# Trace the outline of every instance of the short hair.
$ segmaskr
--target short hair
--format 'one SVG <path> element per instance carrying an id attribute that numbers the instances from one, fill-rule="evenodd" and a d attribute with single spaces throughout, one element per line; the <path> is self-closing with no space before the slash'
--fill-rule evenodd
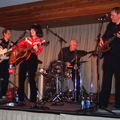
<path id="1" fill-rule="evenodd" d="M 120 12 L 120 7 L 115 7 L 111 9 L 111 11 L 115 11 L 118 15 Z"/>
<path id="2" fill-rule="evenodd" d="M 30 29 L 34 29 L 36 32 L 36 36 L 39 37 L 43 37 L 43 32 L 41 26 L 38 24 L 33 24 Z"/>
<path id="3" fill-rule="evenodd" d="M 5 32 L 6 34 L 9 29 L 11 32 L 11 28 L 5 28 L 2 32 L 3 36 Z"/>

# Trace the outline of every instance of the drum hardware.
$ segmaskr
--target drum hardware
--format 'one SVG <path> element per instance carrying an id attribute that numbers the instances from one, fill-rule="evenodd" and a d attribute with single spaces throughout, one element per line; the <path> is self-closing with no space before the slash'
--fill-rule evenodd
<path id="1" fill-rule="evenodd" d="M 90 97 L 90 101 L 92 104 L 93 100 L 93 67 L 92 60 L 92 56 L 91 59 L 91 81 L 90 86 L 91 90 Z"/>
<path id="2" fill-rule="evenodd" d="M 39 72 L 36 73 L 39 74 L 37 73 L 41 74 L 46 78 L 53 78 L 49 73 L 49 69 L 39 69 Z"/>
<path id="3" fill-rule="evenodd" d="M 57 60 L 52 61 L 50 64 L 50 68 L 49 66 L 50 70 L 49 72 L 50 76 L 51 76 L 55 78 L 56 84 L 56 91 L 55 96 L 52 100 L 52 101 L 56 101 L 56 103 L 52 105 L 58 105 L 58 104 L 62 99 L 62 94 L 64 94 L 60 91 L 59 86 L 59 81 L 62 81 L 62 73 L 64 77 L 65 75 L 63 72 L 64 71 L 65 73 L 66 69 L 66 64 L 64 62 Z M 62 83 L 61 86 L 63 85 Z M 63 67 L 63 71 L 62 70 Z"/>
<path id="4" fill-rule="evenodd" d="M 77 102 L 76 97 L 77 99 L 77 69 L 75 69 L 75 86 L 74 84 L 75 88 L 74 90 L 75 92 L 74 91 L 75 98 L 74 102 Z M 77 54 L 77 50 L 73 53 L 75 54 L 75 58 L 76 64 L 75 62 L 75 67 L 77 67 L 77 61 L 78 55 Z"/>
<path id="5" fill-rule="evenodd" d="M 58 80 L 59 82 L 58 75 L 56 73 L 56 93 L 55 93 L 56 95 L 57 96 L 52 99 L 53 103 L 56 99 L 56 102 L 53 104 L 51 105 L 57 105 L 61 106 L 65 104 L 64 103 L 60 104 L 59 103 L 62 99 L 62 94 L 64 94 L 60 91 L 59 90 L 59 85 Z"/>
<path id="6" fill-rule="evenodd" d="M 88 52 L 83 50 L 75 50 L 77 51 L 72 51 L 68 52 L 65 56 L 69 58 L 73 58 L 74 60 L 71 61 L 73 62 L 75 60 L 74 64 L 75 63 L 74 67 L 79 67 L 78 64 L 79 63 L 80 64 L 88 62 L 89 61 L 78 61 L 77 59 L 82 57 L 88 54 Z M 77 69 L 75 69 L 75 76 L 74 89 L 74 102 L 77 102 L 76 98 L 77 100 Z M 85 88 L 82 86 L 82 79 L 81 68 L 80 70 L 80 75 L 79 73 L 80 77 L 80 92 L 79 90 L 80 94 L 80 98 L 83 94 L 82 88 Z M 80 67 L 81 67 L 81 66 L 80 65 Z M 84 90 L 85 89 L 83 89 L 83 90 Z M 86 93 L 86 90 L 85 91 Z"/>
<path id="7" fill-rule="evenodd" d="M 56 96 L 55 99 L 54 97 L 52 101 L 55 101 L 57 98 L 57 101 L 55 105 L 58 105 L 58 102 L 63 99 L 63 88 L 64 84 L 63 81 L 64 79 L 62 78 L 67 76 L 65 75 L 66 69 L 66 64 L 64 62 L 57 60 L 55 60 L 50 63 L 50 67 L 49 67 L 50 69 L 49 73 L 51 76 L 56 78 L 56 94 L 55 92 Z M 58 83 L 59 85 L 58 81 L 62 82 L 61 83 L 61 89 L 60 91 L 59 88 L 59 87 Z M 58 90 L 61 92 L 58 93 Z"/>
<path id="8" fill-rule="evenodd" d="M 64 73 L 65 73 L 66 69 L 66 64 L 64 62 L 57 60 L 55 60 L 51 62 L 50 65 L 50 69 L 49 73 L 52 77 L 56 77 L 57 74 L 59 78 L 60 77 L 61 79 L 63 73 L 63 77 L 66 77 Z"/>
<path id="9" fill-rule="evenodd" d="M 48 25 L 46 26 L 48 31 L 52 33 L 52 34 L 58 38 L 59 38 L 60 45 L 61 55 L 61 59 L 59 60 L 63 61 L 63 55 L 62 44 L 63 42 L 66 43 L 68 42 L 66 41 L 61 37 L 52 31 L 48 28 Z M 65 63 L 62 63 L 61 70 L 62 70 L 61 75 L 61 87 L 63 84 L 63 79 L 64 81 L 63 77 L 64 79 L 63 72 L 63 68 L 64 70 L 63 65 Z M 61 92 L 63 92 L 62 86 L 61 88 Z M 58 76 L 57 75 L 57 77 L 58 77 Z"/>
<path id="10" fill-rule="evenodd" d="M 71 101 L 73 98 L 72 94 L 73 96 L 72 92 L 74 92 L 70 89 L 69 85 L 69 81 L 72 77 L 72 69 L 70 69 L 74 67 L 73 66 L 69 66 L 68 68 L 67 66 L 67 72 L 64 74 L 68 77 L 66 78 L 65 78 L 67 82 L 66 90 L 64 94 L 65 96 L 65 100 L 67 100 L 68 102 L 72 102 Z"/>

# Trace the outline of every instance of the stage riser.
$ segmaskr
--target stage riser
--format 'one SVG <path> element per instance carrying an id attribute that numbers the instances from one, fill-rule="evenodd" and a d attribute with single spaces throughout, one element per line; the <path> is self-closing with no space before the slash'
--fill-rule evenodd
<path id="1" fill-rule="evenodd" d="M 113 119 L 113 118 L 96 117 L 92 116 L 86 116 L 70 115 L 62 114 L 58 115 L 56 114 L 40 113 L 28 112 L 24 111 L 20 111 L 6 110 L 0 110 L 0 120 L 102 120 L 100 119 L 105 120 L 113 120 Z M 116 119 L 114 117 L 114 120 Z"/>

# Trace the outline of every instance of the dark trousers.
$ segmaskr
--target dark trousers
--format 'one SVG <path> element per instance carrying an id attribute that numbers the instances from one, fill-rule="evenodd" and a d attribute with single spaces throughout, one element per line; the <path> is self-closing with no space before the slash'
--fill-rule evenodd
<path id="1" fill-rule="evenodd" d="M 115 84 L 115 100 L 117 105 L 120 105 L 120 59 L 117 58 L 111 55 L 109 55 L 104 58 L 103 69 L 103 78 L 102 89 L 101 94 L 101 98 L 100 102 L 101 100 L 101 105 L 105 107 L 109 106 L 108 105 L 110 95 L 111 91 L 112 81 L 113 74 L 115 74 L 115 81 L 116 79 Z"/>
<path id="2" fill-rule="evenodd" d="M 5 60 L 1 62 L 0 65 L 0 87 L 1 93 L 0 98 L 2 96 L 6 96 L 6 94 L 8 87 L 8 81 L 9 77 L 8 66 L 9 68 L 8 60 Z"/>
<path id="3" fill-rule="evenodd" d="M 24 61 L 20 64 L 19 73 L 19 90 L 18 88 L 19 101 L 23 101 L 24 99 L 24 84 L 26 77 L 26 73 L 28 70 L 28 77 L 30 85 L 30 94 L 31 92 L 30 97 L 30 102 L 36 102 L 36 89 L 35 76 L 37 69 L 38 61 L 36 60 L 38 60 L 36 55 L 33 53 L 32 53 L 29 59 Z"/>

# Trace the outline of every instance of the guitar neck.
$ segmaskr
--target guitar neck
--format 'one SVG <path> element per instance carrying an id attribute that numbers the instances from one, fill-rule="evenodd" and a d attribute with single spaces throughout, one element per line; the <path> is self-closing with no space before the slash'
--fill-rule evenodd
<path id="1" fill-rule="evenodd" d="M 27 51 L 32 49 L 33 47 L 34 46 L 30 47 L 29 46 L 25 49 L 23 50 L 26 51 Z M 38 43 L 37 45 L 39 48 L 40 45 L 44 45 L 44 41 L 43 43 Z"/>
<path id="2" fill-rule="evenodd" d="M 116 38 L 117 34 L 116 34 L 106 42 L 103 47 L 106 47 L 104 46 L 108 45 Z"/>

